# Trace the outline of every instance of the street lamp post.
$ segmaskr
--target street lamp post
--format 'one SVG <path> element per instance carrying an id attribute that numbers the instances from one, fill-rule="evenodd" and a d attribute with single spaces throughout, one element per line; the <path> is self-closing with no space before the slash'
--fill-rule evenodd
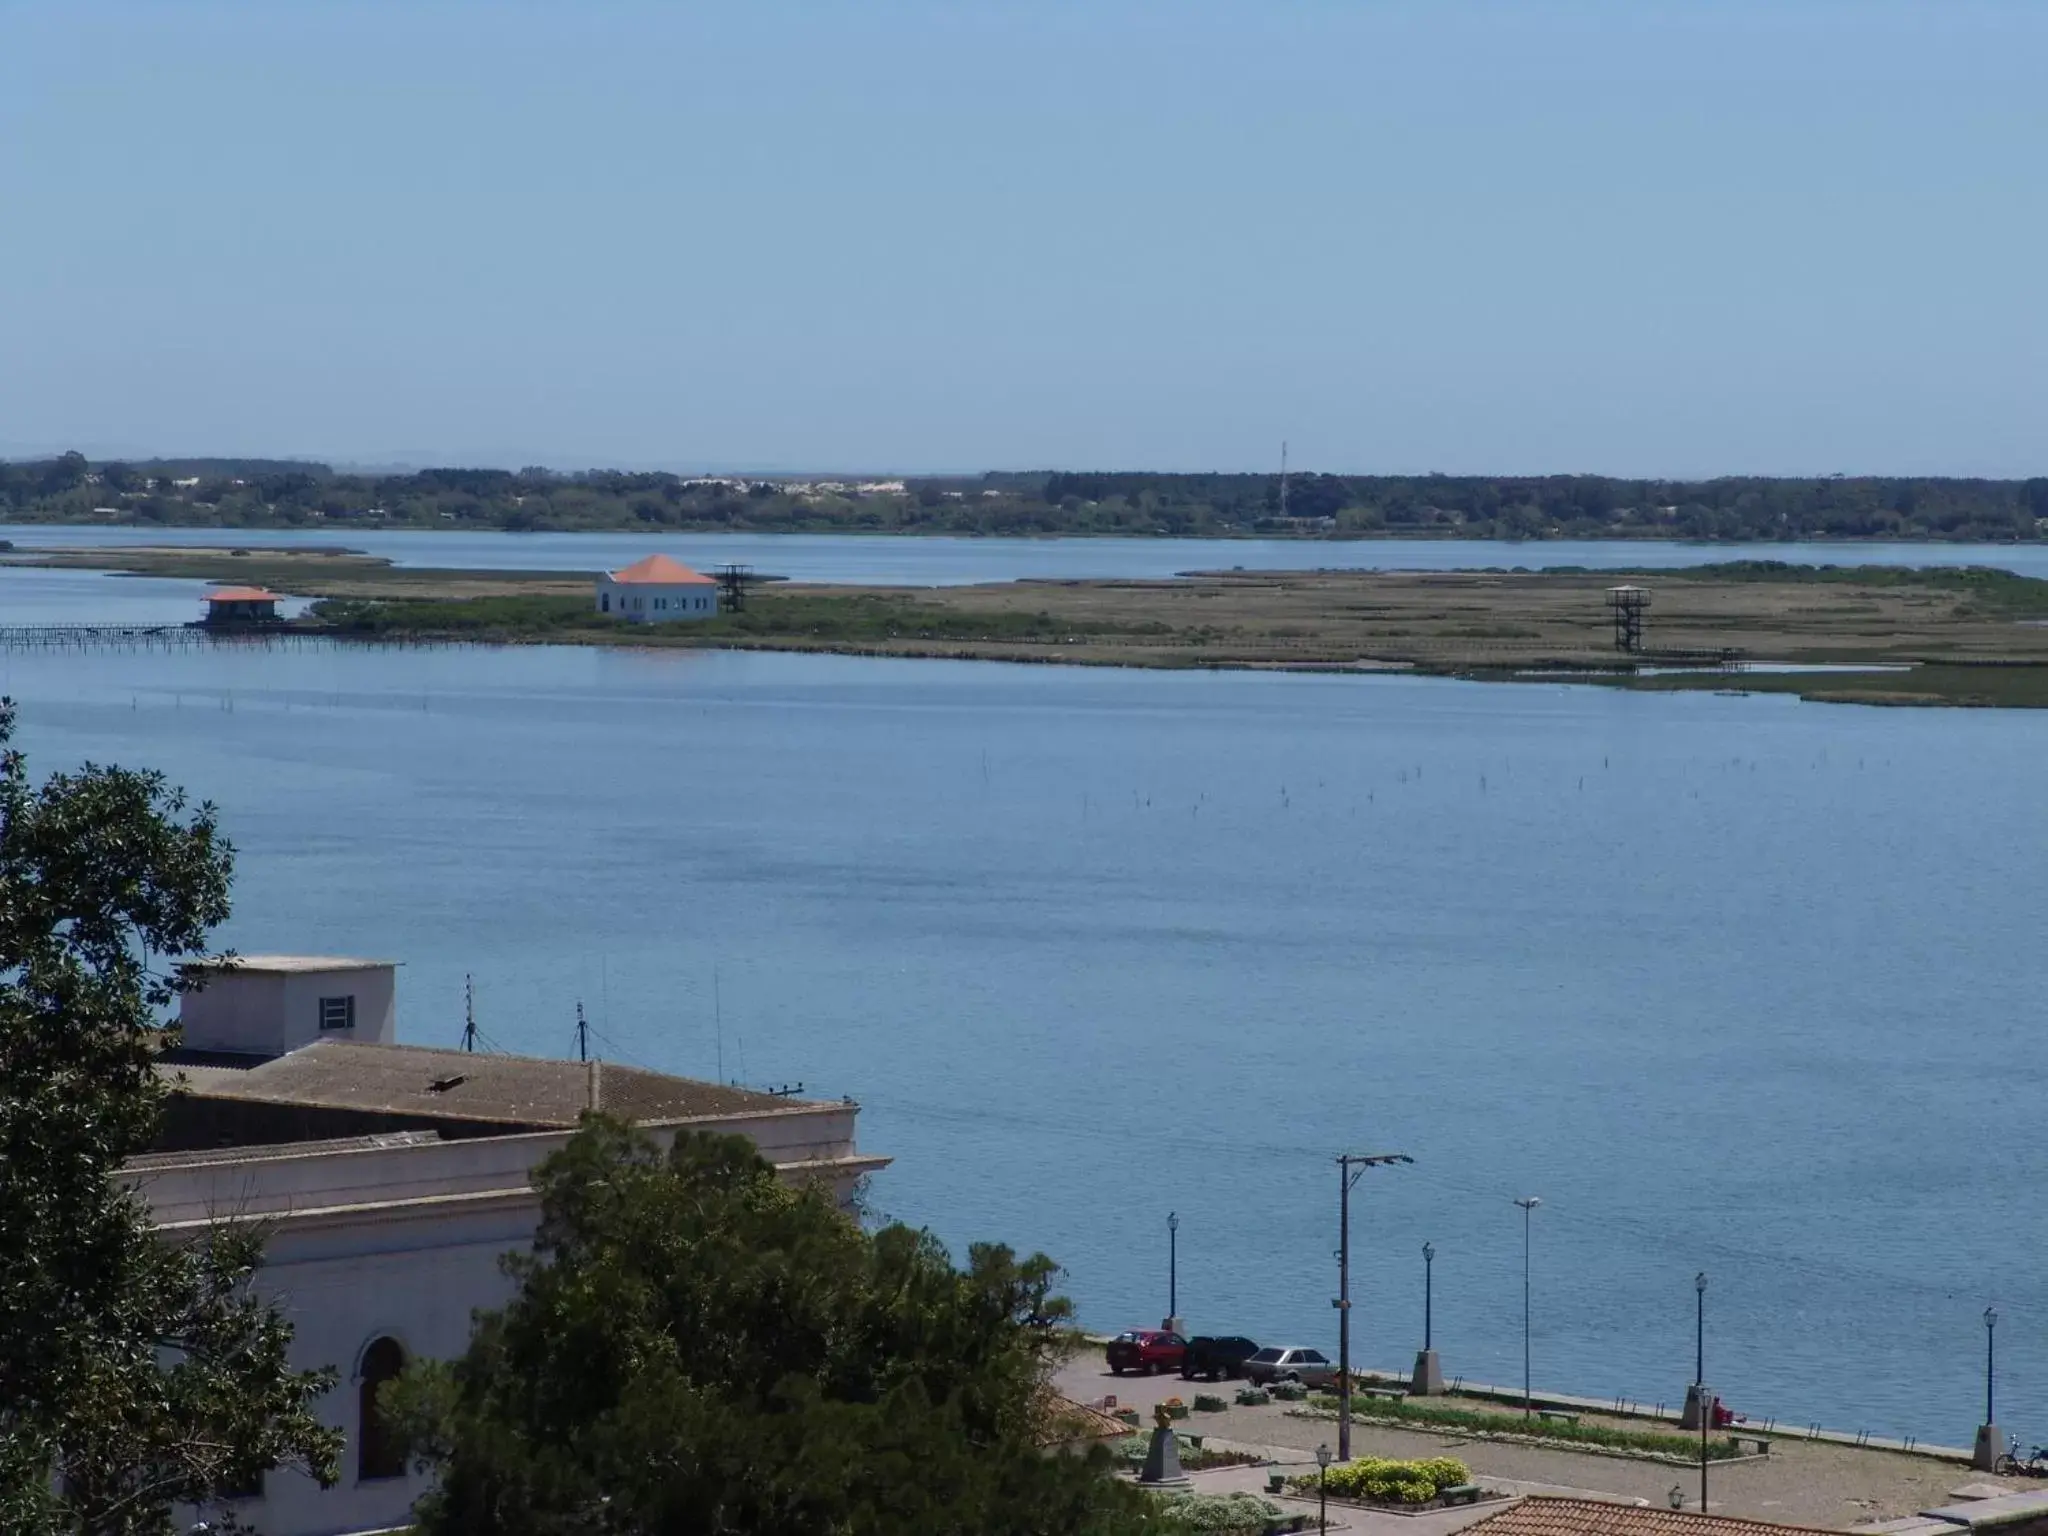
<path id="1" fill-rule="evenodd" d="M 1704 1385 L 1704 1298 L 1707 1287 L 1706 1272 L 1698 1272 L 1695 1278 L 1696 1300 L 1696 1365 L 1695 1390 L 1699 1406 L 1700 1450 L 1700 1509 L 1703 1514 L 1708 1512 L 1708 1438 L 1713 1416 L 1711 1395 Z"/>
<path id="2" fill-rule="evenodd" d="M 2002 1447 L 1995 1419 L 1995 1328 L 1998 1317 L 1995 1307 L 1987 1306 L 1981 1317 L 1986 1329 L 1986 1378 L 1985 1385 L 1986 1407 L 1984 1421 L 1978 1432 L 1972 1460 L 1973 1468 L 1995 1472 Z"/>
<path id="3" fill-rule="evenodd" d="M 1425 1240 L 1422 1251 L 1425 1262 L 1425 1329 L 1424 1348 L 1426 1352 L 1433 1350 L 1432 1329 L 1433 1289 L 1433 1260 L 1436 1252 L 1433 1243 Z"/>
<path id="4" fill-rule="evenodd" d="M 1423 1345 L 1416 1358 L 1410 1382 L 1410 1395 L 1421 1396 L 1440 1395 L 1444 1390 L 1442 1369 L 1433 1345 L 1433 1262 L 1436 1252 L 1433 1242 L 1426 1241 L 1421 1248 L 1425 1263 L 1425 1329 Z"/>
<path id="5" fill-rule="evenodd" d="M 1177 1305 L 1177 1213 L 1170 1211 L 1167 1220 L 1169 1236 L 1169 1304 L 1167 1316 L 1167 1324 L 1169 1328 L 1177 1327 L 1179 1315 Z"/>
<path id="6" fill-rule="evenodd" d="M 1340 1172 L 1340 1243 L 1337 1255 L 1339 1266 L 1339 1295 L 1331 1302 L 1340 1314 L 1338 1460 L 1350 1461 L 1350 1445 L 1352 1386 L 1350 1358 L 1349 1233 L 1349 1197 L 1352 1187 L 1367 1169 L 1396 1164 L 1412 1164 L 1414 1159 L 1405 1153 L 1363 1154 L 1343 1154 L 1336 1159 Z"/>
<path id="7" fill-rule="evenodd" d="M 1524 1395 L 1525 1419 L 1533 1417 L 1531 1382 L 1530 1315 L 1530 1215 L 1542 1202 L 1539 1197 L 1530 1196 L 1516 1199 L 1513 1203 L 1523 1210 L 1524 1216 Z"/>
<path id="8" fill-rule="evenodd" d="M 1317 1448 L 1316 1457 L 1318 1466 L 1319 1522 L 1318 1526 L 1319 1532 L 1327 1532 L 1326 1472 L 1332 1458 L 1330 1447 L 1326 1442 Z"/>

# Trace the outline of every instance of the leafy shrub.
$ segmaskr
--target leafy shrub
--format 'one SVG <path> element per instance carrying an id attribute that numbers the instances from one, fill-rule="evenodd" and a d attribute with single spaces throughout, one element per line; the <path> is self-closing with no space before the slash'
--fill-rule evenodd
<path id="1" fill-rule="evenodd" d="M 1327 1492 L 1336 1497 L 1385 1503 L 1424 1504 L 1436 1498 L 1443 1489 L 1469 1482 L 1469 1468 L 1456 1458 L 1441 1457 L 1415 1461 L 1363 1458 L 1329 1467 L 1326 1477 Z M 1292 1485 L 1297 1491 L 1313 1493 L 1319 1484 L 1316 1474 L 1294 1478 Z"/>
<path id="2" fill-rule="evenodd" d="M 1297 1382 L 1278 1382 L 1271 1388 L 1273 1397 L 1285 1401 L 1304 1401 L 1308 1395 L 1307 1388 Z"/>
<path id="3" fill-rule="evenodd" d="M 1272 1402 L 1272 1396 L 1266 1389 L 1254 1386 L 1246 1386 L 1238 1390 L 1235 1395 L 1235 1401 L 1238 1406 L 1263 1406 Z"/>
<path id="4" fill-rule="evenodd" d="M 1158 1529 L 1169 1532 L 1200 1532 L 1207 1536 L 1257 1536 L 1285 1522 L 1287 1518 L 1279 1508 L 1263 1498 L 1246 1492 L 1222 1495 L 1198 1494 L 1175 1497 L 1161 1502 L 1158 1512 Z"/>
<path id="5" fill-rule="evenodd" d="M 1212 1394 L 1196 1394 L 1193 1403 L 1193 1409 L 1198 1412 L 1218 1412 L 1225 1411 L 1228 1405 L 1222 1397 Z"/>

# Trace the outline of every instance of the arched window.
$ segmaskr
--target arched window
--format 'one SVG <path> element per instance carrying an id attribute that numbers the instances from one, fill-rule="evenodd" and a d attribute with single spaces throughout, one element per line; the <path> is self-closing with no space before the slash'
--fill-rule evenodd
<path id="1" fill-rule="evenodd" d="M 359 1419 L 358 1480 L 394 1478 L 405 1475 L 404 1455 L 377 1397 L 381 1386 L 400 1375 L 405 1363 L 404 1351 L 397 1341 L 387 1336 L 376 1339 L 363 1353 L 359 1375 Z"/>

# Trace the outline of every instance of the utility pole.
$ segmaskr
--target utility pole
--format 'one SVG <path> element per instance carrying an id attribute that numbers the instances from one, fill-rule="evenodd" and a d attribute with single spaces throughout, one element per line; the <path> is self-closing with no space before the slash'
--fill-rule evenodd
<path id="1" fill-rule="evenodd" d="M 588 1062 L 588 1027 L 584 1012 L 583 1006 L 579 1000 L 576 1006 L 576 1026 L 577 1044 L 580 1061 Z"/>
<path id="2" fill-rule="evenodd" d="M 473 979 L 467 972 L 465 978 L 465 1025 L 462 1037 L 462 1049 L 466 1052 L 474 1052 L 477 1034 L 474 1010 Z"/>
<path id="3" fill-rule="evenodd" d="M 1347 1463 L 1350 1459 L 1352 1385 L 1350 1357 L 1349 1236 L 1349 1197 L 1353 1185 L 1370 1168 L 1415 1162 L 1411 1156 L 1399 1153 L 1362 1154 L 1343 1154 L 1336 1159 L 1340 1172 L 1340 1202 L 1339 1293 L 1332 1304 L 1340 1313 L 1339 1394 L 1340 1398 L 1338 1460 Z"/>

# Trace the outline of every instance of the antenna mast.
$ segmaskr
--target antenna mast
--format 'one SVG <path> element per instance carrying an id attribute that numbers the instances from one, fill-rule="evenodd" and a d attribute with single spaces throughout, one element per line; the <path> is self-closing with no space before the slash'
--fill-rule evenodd
<path id="1" fill-rule="evenodd" d="M 576 1006 L 576 1031 L 579 1060 L 587 1062 L 589 1058 L 588 1053 L 588 1026 L 580 999 Z"/>
<path id="2" fill-rule="evenodd" d="M 465 1024 L 462 1036 L 462 1049 L 467 1052 L 474 1052 L 477 1036 L 477 1029 L 474 1012 L 473 977 L 465 973 Z"/>

